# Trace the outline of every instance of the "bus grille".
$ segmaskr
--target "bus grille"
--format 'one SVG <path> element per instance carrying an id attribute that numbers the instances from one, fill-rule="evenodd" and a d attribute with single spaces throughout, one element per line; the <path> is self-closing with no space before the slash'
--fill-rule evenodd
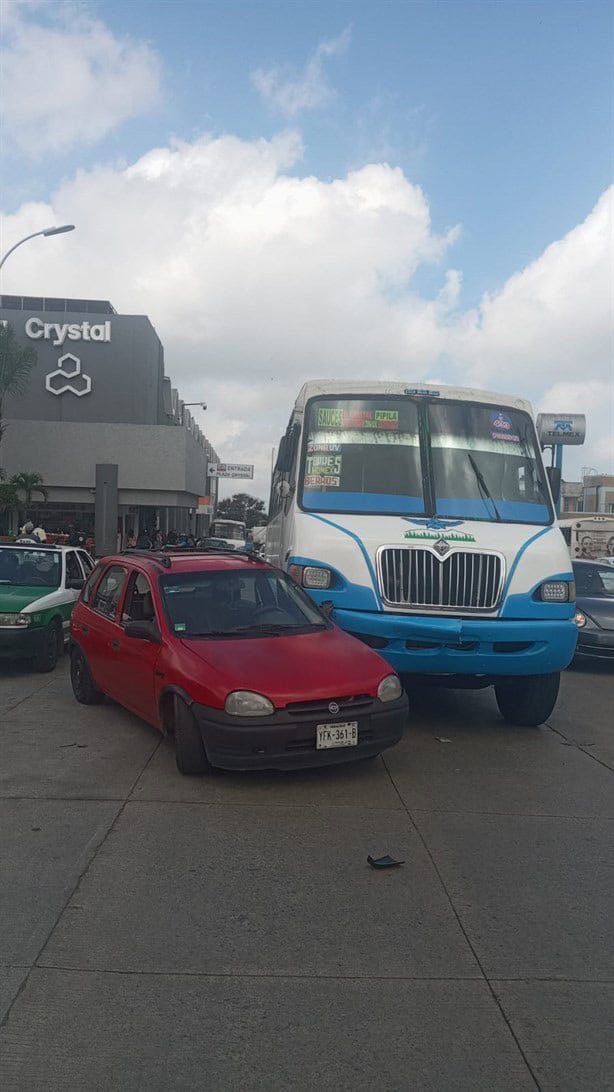
<path id="1" fill-rule="evenodd" d="M 386 605 L 460 611 L 490 611 L 496 607 L 501 596 L 504 573 L 503 560 L 498 554 L 455 550 L 442 559 L 429 550 L 406 547 L 383 547 L 378 554 L 378 573 L 381 593 Z"/>

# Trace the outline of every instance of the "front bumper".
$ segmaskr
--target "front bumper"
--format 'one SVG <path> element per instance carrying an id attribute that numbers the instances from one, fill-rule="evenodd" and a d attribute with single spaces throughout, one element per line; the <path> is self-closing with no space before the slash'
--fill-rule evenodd
<path id="1" fill-rule="evenodd" d="M 44 628 L 40 626 L 32 626 L 28 627 L 0 627 L 0 658 L 30 658 L 36 656 L 41 649 L 44 636 Z"/>
<path id="2" fill-rule="evenodd" d="M 542 620 L 519 620 L 439 617 L 342 610 L 336 609 L 332 617 L 336 623 L 375 649 L 400 673 L 478 675 L 500 676 L 541 674 L 561 671 L 570 663 L 575 653 L 578 631 L 574 619 Z"/>
<path id="3" fill-rule="evenodd" d="M 602 659 L 614 662 L 614 631 L 600 630 L 586 630 L 582 627 L 578 632 L 578 644 L 576 650 L 576 657 L 586 657 Z"/>
<path id="4" fill-rule="evenodd" d="M 193 704 L 192 710 L 198 722 L 208 759 L 213 766 L 236 770 L 259 769 L 295 769 L 333 765 L 373 756 L 400 742 L 408 715 L 408 699 L 404 693 L 398 701 L 387 703 L 374 699 L 369 703 L 362 703 L 355 713 L 346 708 L 334 717 L 328 712 L 306 710 L 301 712 L 278 710 L 271 717 L 243 718 L 233 717 L 204 705 Z M 316 750 L 316 725 L 358 721 L 358 742 L 357 746 L 320 750 Z"/>

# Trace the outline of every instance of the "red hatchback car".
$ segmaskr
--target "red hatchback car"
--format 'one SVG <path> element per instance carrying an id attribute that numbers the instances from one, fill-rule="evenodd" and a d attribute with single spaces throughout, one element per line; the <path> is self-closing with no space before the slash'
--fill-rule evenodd
<path id="1" fill-rule="evenodd" d="M 184 774 L 202 774 L 214 766 L 230 769 L 295 768 L 324 765 L 373 756 L 400 741 L 409 706 L 398 677 L 378 654 L 334 625 L 320 608 L 284 573 L 252 555 L 236 553 L 130 553 L 104 558 L 89 577 L 71 617 L 71 680 L 76 699 L 85 705 L 100 701 L 105 694 L 162 731 L 174 734 L 177 766 Z"/>

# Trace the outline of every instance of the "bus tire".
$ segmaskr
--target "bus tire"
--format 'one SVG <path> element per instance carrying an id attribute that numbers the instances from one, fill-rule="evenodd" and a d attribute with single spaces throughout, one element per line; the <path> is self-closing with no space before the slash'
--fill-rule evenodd
<path id="1" fill-rule="evenodd" d="M 530 676 L 513 676 L 500 681 L 495 686 L 495 696 L 500 713 L 506 721 L 517 726 L 526 727 L 536 727 L 544 723 L 554 710 L 559 692 L 560 672 Z"/>

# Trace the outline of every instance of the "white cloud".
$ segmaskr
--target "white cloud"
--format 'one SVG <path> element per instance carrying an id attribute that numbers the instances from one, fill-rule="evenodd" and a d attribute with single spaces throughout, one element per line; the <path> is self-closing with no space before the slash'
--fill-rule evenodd
<path id="1" fill-rule="evenodd" d="M 287 67 L 273 67 L 267 70 L 257 69 L 252 74 L 252 82 L 263 98 L 285 117 L 293 118 L 303 111 L 321 108 L 327 105 L 335 95 L 329 83 L 324 69 L 325 61 L 329 58 L 343 53 L 349 45 L 351 34 L 347 28 L 337 38 L 321 42 L 307 62 L 304 70 L 300 77 L 293 79 Z"/>
<path id="2" fill-rule="evenodd" d="M 90 17 L 80 5 L 28 4 L 12 2 L 3 11 L 3 44 L 0 54 L 2 77 L 0 119 L 5 147 L 33 159 L 39 159 L 44 155 L 62 153 L 75 144 L 93 144 L 127 119 L 151 110 L 158 103 L 160 87 L 160 64 L 154 51 L 144 43 L 116 37 L 101 21 Z"/>
<path id="3" fill-rule="evenodd" d="M 606 407 L 612 392 L 612 323 L 609 218 L 614 190 L 604 194 L 586 220 L 471 313 L 459 306 L 461 275 L 447 259 L 458 232 L 434 233 L 426 195 L 398 169 L 375 163 L 328 183 L 297 173 L 303 149 L 298 135 L 288 131 L 269 141 L 246 142 L 230 136 L 154 149 L 129 168 L 101 168 L 79 173 L 59 189 L 50 205 L 24 205 L 2 226 L 5 245 L 52 222 L 74 222 L 78 229 L 69 235 L 31 242 L 12 255 L 6 267 L 3 292 L 109 298 L 122 313 L 148 313 L 164 343 L 167 370 L 187 401 L 206 400 L 210 409 L 199 419 L 224 460 L 257 463 L 256 491 L 267 497 L 271 446 L 278 441 L 299 388 L 306 379 L 318 377 L 391 378 L 414 381 L 436 376 L 445 382 L 482 385 L 534 398 L 536 408 L 589 412 L 589 443 L 579 457 L 605 471 L 611 469 L 606 441 L 613 429 Z M 412 275 L 425 262 L 441 266 L 441 289 L 429 300 L 412 289 Z"/>

